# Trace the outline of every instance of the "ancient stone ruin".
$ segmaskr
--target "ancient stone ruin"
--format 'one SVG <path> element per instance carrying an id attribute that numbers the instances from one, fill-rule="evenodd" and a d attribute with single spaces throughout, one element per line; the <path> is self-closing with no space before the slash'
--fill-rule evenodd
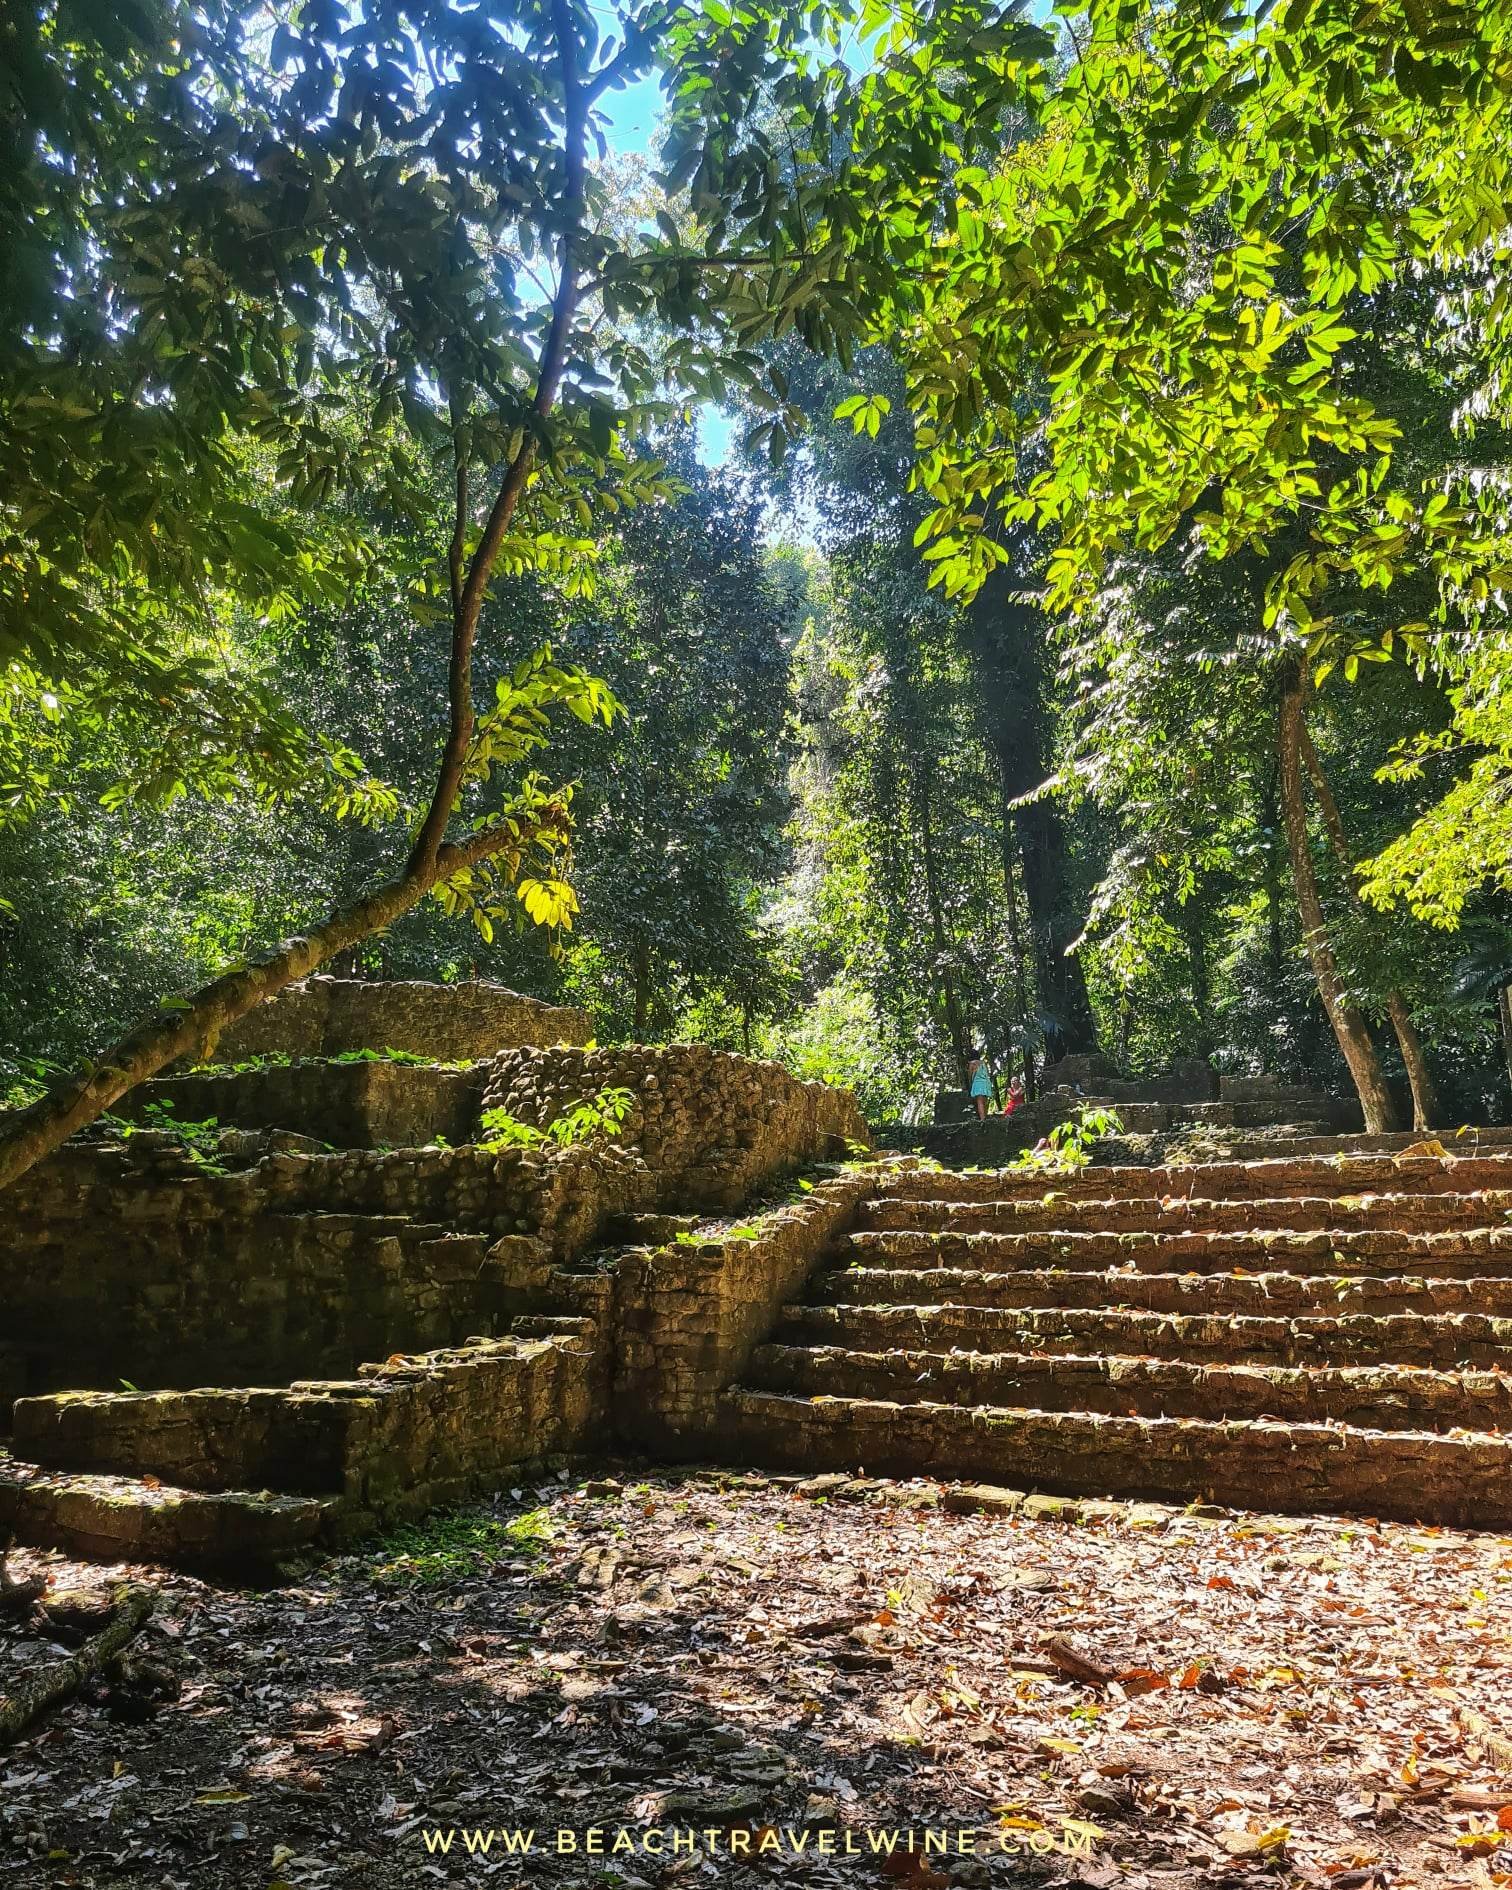
<path id="1" fill-rule="evenodd" d="M 312 981 L 280 1002 L 292 1030 L 269 1067 L 184 1074 L 149 1085 L 132 1101 L 136 1120 L 71 1143 L 12 1191 L 0 1243 L 7 1321 L 0 1343 L 0 1405 L 13 1414 L 10 1456 L 0 1459 L 0 1529 L 99 1555 L 263 1563 L 497 1486 L 511 1464 L 677 1426 L 700 1370 L 725 1383 L 809 1264 L 850 1181 L 824 1183 L 762 1222 L 757 1239 L 698 1241 L 692 1231 L 798 1166 L 846 1156 L 867 1134 L 849 1093 L 797 1082 L 778 1066 L 697 1047 L 589 1051 L 585 1019 L 503 993 L 463 992 L 452 1032 L 443 988 Z M 572 1106 L 622 1087 L 634 1105 L 617 1138 L 561 1147 L 548 1131 Z M 418 1045 L 447 1064 L 331 1059 L 354 1038 Z M 492 1147 L 483 1114 L 503 1108 L 526 1137 Z M 504 1050 L 470 1062 L 487 1016 L 505 1033 Z M 278 1043 L 268 1022 L 235 1044 Z"/>
<path id="2" fill-rule="evenodd" d="M 487 999 L 512 1041 L 480 1057 L 476 1003 L 451 1036 L 440 997 L 322 981 L 287 999 L 303 1054 L 165 1079 L 134 1100 L 136 1118 L 70 1144 L 11 1193 L 1 1240 L 0 1410 L 13 1412 L 9 1455 L 0 1456 L 0 1529 L 91 1555 L 265 1567 L 503 1485 L 516 1465 L 613 1449 L 816 1470 L 920 1474 L 1082 1496 L 1153 1496 L 1505 1527 L 1512 1525 L 1512 1132 L 1479 1132 L 1451 1142 L 1340 1135 L 1315 1118 L 1255 1122 L 1293 1098 L 1231 1093 L 1229 1134 L 1261 1138 L 1237 1158 L 1169 1164 L 1154 1153 L 1068 1173 L 1032 1168 L 948 1172 L 908 1155 L 849 1162 L 867 1133 L 849 1093 L 796 1081 L 778 1066 L 693 1046 L 601 1050 L 565 1040 L 561 1014 L 502 993 Z M 623 1091 L 618 1135 L 563 1138 L 575 1111 Z M 433 1063 L 353 1057 L 352 1035 L 423 1041 Z"/>
<path id="3" fill-rule="evenodd" d="M 964 1090 L 939 1091 L 931 1124 L 885 1124 L 875 1131 L 879 1146 L 911 1150 L 946 1160 L 975 1163 L 1006 1158 L 1035 1143 L 1077 1108 L 1116 1111 L 1122 1126 L 1116 1151 L 1128 1160 L 1160 1160 L 1172 1151 L 1205 1153 L 1211 1156 L 1277 1153 L 1279 1143 L 1298 1153 L 1303 1139 L 1325 1140 L 1360 1128 L 1359 1105 L 1273 1075 L 1221 1076 L 1204 1057 L 1180 1058 L 1159 1074 L 1137 1078 L 1121 1077 L 1113 1060 L 1100 1054 L 1070 1055 L 1042 1070 L 1037 1097 L 1008 1118 L 996 1112 L 980 1123 Z"/>
<path id="4" fill-rule="evenodd" d="M 223 1033 L 214 1052 L 220 1062 L 230 1063 L 273 1054 L 318 1057 L 385 1048 L 445 1062 L 482 1060 L 509 1048 L 584 1044 L 592 1034 L 589 1017 L 580 1009 L 551 1006 L 483 980 L 446 986 L 418 981 L 375 982 L 315 976 L 283 990 Z"/>

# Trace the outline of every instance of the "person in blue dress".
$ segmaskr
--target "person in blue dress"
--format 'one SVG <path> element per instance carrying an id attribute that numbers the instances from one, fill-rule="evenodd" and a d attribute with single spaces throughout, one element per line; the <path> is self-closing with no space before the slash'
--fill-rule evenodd
<path id="1" fill-rule="evenodd" d="M 984 1122 L 994 1098 L 994 1092 L 991 1072 L 984 1050 L 973 1049 L 968 1067 L 969 1081 L 969 1095 L 974 1105 L 978 1120 Z"/>

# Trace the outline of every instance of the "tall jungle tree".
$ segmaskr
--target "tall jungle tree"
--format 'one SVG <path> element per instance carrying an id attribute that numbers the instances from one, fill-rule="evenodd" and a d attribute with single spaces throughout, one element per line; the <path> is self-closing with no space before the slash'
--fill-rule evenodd
<path id="1" fill-rule="evenodd" d="M 595 964 L 594 1011 L 638 1039 L 672 1026 L 687 1002 L 710 989 L 750 990 L 762 982 L 764 949 L 754 919 L 753 890 L 774 876 L 783 851 L 789 755 L 787 618 L 782 598 L 768 578 L 758 498 L 733 476 L 699 467 L 685 438 L 662 447 L 681 490 L 661 504 L 633 509 L 623 518 L 593 607 L 579 612 L 563 647 L 596 663 L 624 709 L 611 739 L 601 744 L 579 797 L 580 885 Z"/>
<path id="2" fill-rule="evenodd" d="M 787 358 L 791 397 L 811 416 L 794 482 L 815 515 L 839 612 L 834 621 L 861 658 L 873 660 L 871 717 L 879 739 L 862 743 L 856 768 L 870 767 L 878 777 L 865 790 L 879 822 L 892 828 L 890 885 L 899 910 L 886 919 L 894 938 L 888 956 L 900 966 L 912 956 L 900 944 L 912 913 L 931 933 L 926 972 L 958 1060 L 985 1001 L 996 1053 L 1017 1049 L 1029 1073 L 1041 1046 L 1048 1058 L 1096 1047 L 1081 964 L 1067 950 L 1083 929 L 1059 805 L 1036 792 L 1049 772 L 1052 739 L 1050 626 L 1004 577 L 985 587 L 966 605 L 932 592 L 914 538 L 929 502 L 909 489 L 915 442 L 898 371 L 881 349 L 864 352 L 849 375 L 833 363 Z M 973 903 L 959 883 L 987 880 L 986 912 L 962 936 L 953 916 Z M 1031 533 L 1019 533 L 1018 586 L 1034 583 L 1043 552 Z M 977 840 L 991 835 L 990 859 L 982 859 Z"/>
<path id="3" fill-rule="evenodd" d="M 1508 535 L 1502 484 L 1453 459 L 1425 482 L 1402 451 L 1403 426 L 1356 370 L 1355 344 L 1383 302 L 1429 287 L 1438 304 L 1418 339 L 1462 363 L 1462 422 L 1501 418 L 1508 381 L 1501 284 L 1512 236 L 1506 181 L 1512 174 L 1512 16 L 1506 7 L 1409 0 L 1361 11 L 1342 0 L 1301 0 L 1242 12 L 1090 0 L 1061 9 L 1074 56 L 1036 137 L 990 169 L 964 168 L 921 311 L 909 301 L 894 322 L 921 425 L 920 481 L 937 503 L 920 536 L 950 593 L 969 593 L 1005 562 L 1004 529 L 1028 523 L 1055 533 L 1049 600 L 1072 614 L 1094 608 L 1109 558 L 1128 548 L 1155 551 L 1182 533 L 1196 556 L 1260 559 L 1266 567 L 1257 620 L 1282 683 L 1277 759 L 1291 862 L 1325 1006 L 1373 1129 L 1391 1126 L 1392 1106 L 1369 1031 L 1337 970 L 1335 947 L 1308 879 L 1299 699 L 1303 664 L 1355 674 L 1366 657 L 1405 651 L 1417 662 L 1446 662 L 1443 633 L 1503 641 Z M 1400 612 L 1360 630 L 1355 598 L 1413 580 Z M 1025 385 L 1047 387 L 1045 416 L 1022 403 Z M 1496 760 L 1471 776 L 1480 791 L 1495 786 Z"/>
<path id="4" fill-rule="evenodd" d="M 0 652 L 12 665 L 7 707 L 74 701 L 99 677 L 180 721 L 179 772 L 141 785 L 168 795 L 199 779 L 224 792 L 249 781 L 284 794 L 328 774 L 337 794 L 382 813 L 386 798 L 340 746 L 314 752 L 271 689 L 223 673 L 210 654 L 215 607 L 280 613 L 336 597 L 367 554 L 357 494 L 415 522 L 416 633 L 448 639 L 448 681 L 430 793 L 414 812 L 402 862 L 360 899 L 149 1018 L 87 1068 L 0 1128 L 1 1185 L 146 1076 L 193 1051 L 273 991 L 388 923 L 431 891 L 481 917 L 517 893 L 542 922 L 565 920 L 572 896 L 556 869 L 569 832 L 566 801 L 530 773 L 500 796 L 493 782 L 538 751 L 554 703 L 588 720 L 613 713 L 603 685 L 538 657 L 479 708 L 472 668 L 484 601 L 495 572 L 536 564 L 574 581 L 593 492 L 634 499 L 647 482 L 621 435 L 673 400 L 762 379 L 751 343 L 791 327 L 815 348 L 840 347 L 885 293 L 909 277 L 942 175 L 968 159 L 1045 44 L 1041 31 L 973 0 L 868 10 L 861 23 L 879 57 L 860 78 L 841 55 L 850 6 L 628 4 L 611 23 L 581 0 L 523 0 L 489 16 L 434 0 L 382 0 L 354 16 L 334 0 L 244 15 L 217 3 L 100 10 L 58 1 L 6 15 L 0 236 L 17 265 L 0 373 Z M 658 68 L 669 110 L 661 183 L 674 200 L 646 232 L 607 216 L 593 166 L 607 93 Z M 439 529 L 432 497 L 440 469 L 452 499 Z M 781 390 L 767 390 L 775 444 L 783 421 Z"/>

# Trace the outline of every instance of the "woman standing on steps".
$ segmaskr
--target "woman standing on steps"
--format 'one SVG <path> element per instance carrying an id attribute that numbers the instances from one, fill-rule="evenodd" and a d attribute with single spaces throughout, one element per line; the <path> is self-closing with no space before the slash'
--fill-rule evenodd
<path id="1" fill-rule="evenodd" d="M 993 1096 L 993 1086 L 991 1072 L 983 1050 L 973 1049 L 968 1069 L 969 1077 L 969 1093 L 979 1121 L 985 1121 Z"/>

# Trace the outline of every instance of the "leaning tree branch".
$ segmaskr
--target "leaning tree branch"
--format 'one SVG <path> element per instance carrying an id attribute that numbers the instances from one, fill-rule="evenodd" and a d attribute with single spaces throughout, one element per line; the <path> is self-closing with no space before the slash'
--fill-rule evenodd
<path id="1" fill-rule="evenodd" d="M 184 1007 L 149 1015 L 107 1052 L 107 1059 L 64 1081 L 38 1101 L 4 1118 L 0 1131 L 0 1190 L 7 1186 L 76 1131 L 99 1117 L 123 1094 L 183 1057 L 208 1058 L 221 1032 L 287 984 L 295 982 L 412 909 L 436 885 L 488 857 L 513 850 L 522 855 L 537 840 L 559 833 L 567 817 L 564 803 L 552 801 L 525 817 L 498 819 L 459 842 L 442 845 L 424 867 L 406 871 L 351 906 L 336 910 L 308 933 L 285 941 L 267 957 L 217 978 L 187 999 Z"/>
<path id="2" fill-rule="evenodd" d="M 534 465 L 541 427 L 558 400 L 579 300 L 579 250 L 584 214 L 590 96 L 582 81 L 571 0 L 551 0 L 563 105 L 563 191 L 558 249 L 558 285 L 537 372 L 529 430 L 503 476 L 478 545 L 463 573 L 469 493 L 460 455 L 454 524 L 448 551 L 453 598 L 452 641 L 448 675 L 448 727 L 432 796 L 401 873 L 351 906 L 334 911 L 321 924 L 258 960 L 208 983 L 179 1006 L 144 1019 L 98 1061 L 33 1104 L 0 1118 L 0 1190 L 12 1182 L 128 1091 L 182 1057 L 208 1058 L 221 1032 L 271 995 L 404 915 L 441 881 L 488 856 L 531 844 L 530 822 L 499 822 L 451 845 L 446 833 L 462 792 L 475 728 L 472 682 L 473 652 L 482 605 L 504 540 Z M 539 834 L 562 824 L 565 810 L 556 805 L 531 817 Z"/>

